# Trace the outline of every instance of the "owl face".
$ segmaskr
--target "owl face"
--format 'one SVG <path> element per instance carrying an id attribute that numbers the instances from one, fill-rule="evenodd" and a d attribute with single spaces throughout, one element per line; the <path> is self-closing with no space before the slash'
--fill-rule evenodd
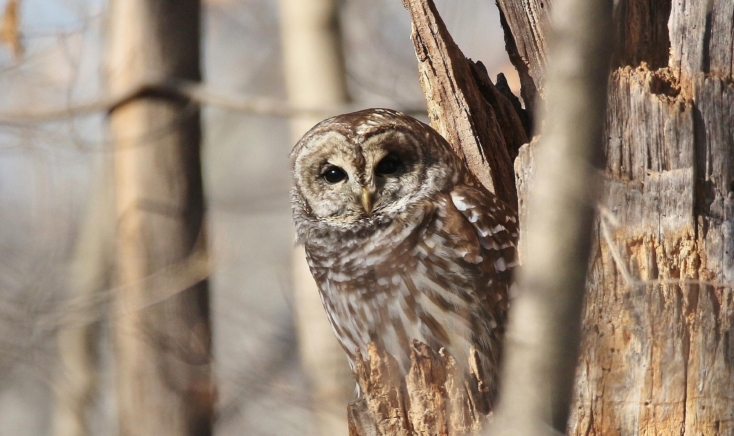
<path id="1" fill-rule="evenodd" d="M 415 139 L 400 131 L 388 131 L 370 137 L 361 143 L 354 143 L 338 132 L 328 132 L 315 139 L 310 147 L 296 161 L 296 181 L 314 216 L 320 219 L 346 221 L 352 221 L 375 214 L 381 214 L 399 207 L 401 202 L 419 189 L 425 178 L 422 150 L 415 143 Z"/>
<path id="2" fill-rule="evenodd" d="M 457 159 L 445 141 L 434 131 L 416 120 L 393 111 L 374 109 L 339 116 L 319 123 L 296 145 L 292 154 L 294 177 L 294 207 L 302 207 L 301 213 L 311 219 L 342 226 L 359 221 L 394 215 L 412 202 L 435 193 L 455 183 Z"/>

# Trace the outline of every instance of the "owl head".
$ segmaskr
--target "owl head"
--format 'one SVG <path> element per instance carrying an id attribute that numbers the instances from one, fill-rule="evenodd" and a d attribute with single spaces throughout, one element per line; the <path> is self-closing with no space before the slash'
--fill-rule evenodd
<path id="1" fill-rule="evenodd" d="M 297 225 L 301 219 L 335 227 L 347 227 L 355 224 L 379 221 L 395 216 L 412 204 L 450 188 L 457 183 L 463 165 L 445 139 L 432 128 L 415 119 L 395 111 L 384 109 L 369 109 L 338 116 L 322 121 L 310 130 L 296 145 L 291 154 L 294 183 L 292 194 L 292 205 Z"/>

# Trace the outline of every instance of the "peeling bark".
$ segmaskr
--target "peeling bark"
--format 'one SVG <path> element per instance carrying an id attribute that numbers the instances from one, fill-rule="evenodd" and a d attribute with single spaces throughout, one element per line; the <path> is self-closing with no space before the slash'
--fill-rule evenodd
<path id="1" fill-rule="evenodd" d="M 472 361 L 467 363 L 471 374 L 466 374 L 458 363 L 443 348 L 437 352 L 426 345 L 414 340 L 411 345 L 411 366 L 407 375 L 401 374 L 397 360 L 373 344 L 369 344 L 368 356 L 358 356 L 355 367 L 355 372 L 362 397 L 349 405 L 350 436 L 394 435 L 398 436 L 429 435 L 456 436 L 470 434 L 482 428 L 491 400 L 489 391 L 478 378 L 476 353 L 472 353 Z"/>
<path id="2" fill-rule="evenodd" d="M 483 65 L 467 59 L 452 39 L 431 0 L 402 0 L 413 21 L 412 38 L 418 60 L 419 76 L 428 104 L 428 112 L 432 127 L 444 136 L 466 163 L 469 168 L 485 186 L 509 204 L 515 206 L 517 199 L 512 170 L 512 162 L 520 146 L 527 142 L 527 134 L 521 115 L 509 100 L 492 84 Z"/>
<path id="3" fill-rule="evenodd" d="M 615 16 L 620 34 L 616 68 L 610 76 L 606 132 L 604 136 L 606 159 L 604 195 L 599 204 L 602 216 L 595 226 L 597 239 L 588 276 L 581 356 L 577 370 L 573 412 L 567 432 L 574 435 L 681 434 L 725 435 L 734 433 L 734 294 L 731 287 L 734 274 L 734 177 L 734 81 L 734 3 L 728 0 L 697 2 L 686 0 L 677 2 L 620 2 Z M 525 221 L 523 204 L 531 177 L 535 144 L 523 147 L 516 162 L 521 228 Z M 499 0 L 501 7 L 524 7 L 524 16 L 516 17 L 511 32 L 517 40 L 548 26 L 533 22 L 534 12 L 526 3 L 509 6 L 510 2 Z M 518 55 L 534 66 L 538 56 L 518 43 Z M 530 76 L 534 85 L 542 89 L 542 81 Z"/>

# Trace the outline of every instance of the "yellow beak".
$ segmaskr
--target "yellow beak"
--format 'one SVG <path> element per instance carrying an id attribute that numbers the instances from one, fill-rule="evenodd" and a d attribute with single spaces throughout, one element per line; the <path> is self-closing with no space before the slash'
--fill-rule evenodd
<path id="1" fill-rule="evenodd" d="M 361 200 L 363 207 L 367 214 L 370 214 L 372 210 L 373 205 L 372 202 L 372 198 L 370 193 L 368 189 L 364 187 L 362 187 L 361 192 Z"/>

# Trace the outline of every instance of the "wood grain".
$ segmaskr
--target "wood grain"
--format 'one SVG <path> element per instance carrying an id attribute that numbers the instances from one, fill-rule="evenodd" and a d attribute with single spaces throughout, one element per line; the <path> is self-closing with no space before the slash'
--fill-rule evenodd
<path id="1" fill-rule="evenodd" d="M 414 340 L 411 345 L 411 365 L 408 374 L 401 374 L 397 360 L 373 344 L 369 344 L 368 356 L 359 356 L 354 370 L 363 396 L 349 406 L 350 436 L 390 436 L 431 435 L 454 436 L 471 434 L 482 428 L 490 401 L 489 392 L 483 391 L 476 377 L 476 352 L 472 356 L 472 361 L 465 364 L 471 371 L 468 375 L 444 349 L 435 351 L 423 343 Z"/>
<path id="2" fill-rule="evenodd" d="M 413 22 L 412 38 L 418 60 L 419 76 L 428 104 L 428 112 L 432 127 L 444 136 L 466 163 L 469 168 L 486 187 L 512 206 L 516 206 L 516 193 L 512 171 L 512 161 L 520 146 L 527 141 L 527 133 L 520 116 L 512 104 L 492 83 L 483 66 L 468 60 L 454 42 L 439 15 L 432 0 L 403 0 Z"/>
<path id="3" fill-rule="evenodd" d="M 651 68 L 663 68 L 667 66 L 670 47 L 670 40 L 667 26 L 671 8 L 671 0 L 619 0 L 616 9 L 617 34 L 619 46 L 617 64 L 621 66 L 631 65 L 636 66 L 644 62 Z"/>
<path id="4" fill-rule="evenodd" d="M 505 32 L 506 49 L 513 64 L 518 71 L 521 83 L 521 94 L 528 110 L 533 117 L 537 112 L 536 101 L 545 99 L 545 88 L 544 79 L 547 66 L 548 38 L 550 32 L 549 13 L 552 4 L 552 0 L 497 0 L 501 18 L 501 23 Z"/>
<path id="5" fill-rule="evenodd" d="M 610 76 L 605 148 L 606 158 L 604 197 L 598 202 L 603 216 L 597 223 L 597 237 L 589 275 L 583 329 L 584 337 L 575 390 L 575 405 L 567 433 L 577 435 L 617 435 L 640 434 L 669 435 L 734 435 L 734 295 L 731 288 L 734 275 L 734 152 L 734 80 L 734 3 L 727 0 L 697 2 L 685 0 L 678 2 L 619 2 L 627 10 L 617 10 L 618 29 L 625 29 L 617 56 L 620 65 Z M 521 148 L 516 166 L 522 229 L 524 198 L 532 187 L 534 144 Z M 517 18 L 513 34 L 518 40 L 545 27 L 532 21 L 536 11 L 522 1 L 525 16 Z M 518 49 L 533 65 L 534 54 Z"/>

